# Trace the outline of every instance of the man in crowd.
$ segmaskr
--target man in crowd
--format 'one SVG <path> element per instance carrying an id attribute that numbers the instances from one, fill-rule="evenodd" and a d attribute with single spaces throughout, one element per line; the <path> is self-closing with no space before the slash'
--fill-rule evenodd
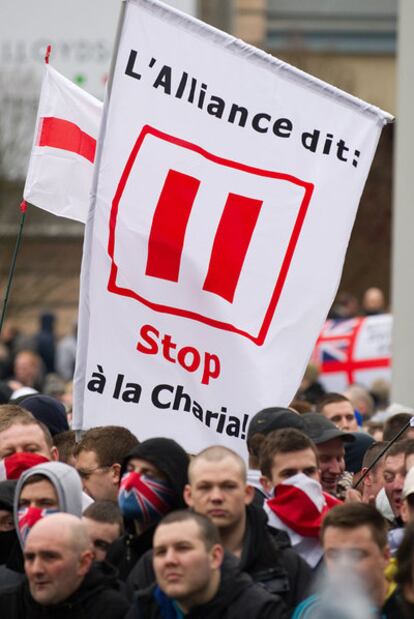
<path id="1" fill-rule="evenodd" d="M 287 532 L 294 550 L 313 568 L 317 568 L 322 556 L 322 550 L 319 540 L 320 525 L 324 514 L 339 502 L 335 498 L 323 491 L 319 481 L 320 474 L 317 450 L 313 442 L 305 434 L 295 429 L 291 428 L 270 433 L 263 444 L 260 456 L 260 465 L 262 473 L 262 483 L 272 497 L 267 502 L 265 507 L 269 518 L 269 525 Z"/>
<path id="2" fill-rule="evenodd" d="M 344 488 L 338 486 L 345 471 L 345 461 L 344 457 L 345 453 L 344 443 L 355 441 L 355 437 L 349 432 L 344 432 L 336 427 L 333 423 L 324 416 L 319 413 L 308 413 L 303 416 L 305 424 L 305 432 L 312 440 L 315 443 L 318 455 L 322 487 L 325 492 L 330 494 L 339 498 L 344 498 Z M 352 475 L 350 477 L 348 486 L 352 484 Z"/>
<path id="3" fill-rule="evenodd" d="M 369 471 L 361 483 L 362 498 L 362 502 L 374 504 L 378 494 L 384 486 L 384 479 L 383 475 L 384 467 L 384 457 L 382 457 Z M 369 447 L 367 449 L 364 455 L 362 464 L 361 475 L 366 473 L 380 453 L 384 450 L 387 443 L 385 442 L 375 442 Z"/>
<path id="4" fill-rule="evenodd" d="M 368 596 L 372 605 L 379 611 L 383 611 L 382 617 L 387 618 L 385 610 L 393 591 L 393 587 L 386 578 L 385 573 L 390 557 L 390 553 L 387 543 L 387 525 L 385 520 L 374 506 L 361 503 L 350 503 L 337 506 L 326 515 L 322 525 L 321 536 L 324 552 L 326 569 L 331 572 L 348 564 L 348 572 L 352 571 Z M 320 615 L 318 610 L 319 602 L 318 595 L 314 595 L 302 602 L 293 615 L 294 619 L 317 619 Z"/>
<path id="5" fill-rule="evenodd" d="M 58 460 L 58 453 L 53 444 L 53 440 L 47 428 L 42 423 L 38 421 L 27 411 L 16 405 L 2 405 L 0 408 L 0 459 L 21 453 L 28 453 L 40 455 L 49 460 Z"/>
<path id="6" fill-rule="evenodd" d="M 262 509 L 252 504 L 253 488 L 246 484 L 246 471 L 244 462 L 241 457 L 231 450 L 221 446 L 213 446 L 204 450 L 191 461 L 189 468 L 189 483 L 184 490 L 184 497 L 188 505 L 195 511 L 209 517 L 218 528 L 222 546 L 240 560 L 240 569 L 245 572 L 273 593 L 279 593 L 289 608 L 294 608 L 303 597 L 311 579 L 311 572 L 308 565 L 294 552 L 288 547 L 283 532 L 272 529 L 273 535 L 267 528 L 267 517 Z"/>
<path id="7" fill-rule="evenodd" d="M 358 426 L 352 404 L 345 396 L 335 393 L 329 393 L 324 395 L 318 403 L 318 409 L 320 413 L 337 426 L 341 430 L 345 432 L 358 432 Z"/>
<path id="8" fill-rule="evenodd" d="M 27 579 L 21 584 L 0 594 L 0 616 L 10 619 L 26 619 L 31 616 L 45 619 L 59 617 L 80 617 L 114 619 L 122 619 L 130 606 L 117 590 L 115 572 L 105 571 L 97 564 L 93 564 L 93 554 L 90 540 L 85 527 L 79 518 L 68 514 L 54 514 L 37 522 L 28 535 L 24 552 L 24 563 Z"/>
<path id="9" fill-rule="evenodd" d="M 258 505 L 263 506 L 265 499 L 267 498 L 265 490 L 261 484 L 260 479 L 261 475 L 259 463 L 259 457 L 260 447 L 266 435 L 273 431 L 285 428 L 292 427 L 304 431 L 304 424 L 301 415 L 291 409 L 276 407 L 263 409 L 254 415 L 249 424 L 247 435 L 247 445 L 249 456 L 249 467 L 247 477 L 247 481 L 255 490 L 255 495 L 254 502 Z"/>
<path id="10" fill-rule="evenodd" d="M 188 480 L 187 475 L 189 457 L 182 447 L 172 439 L 162 438 L 153 438 L 142 442 L 129 452 L 123 463 L 121 471 L 121 482 L 118 495 L 118 503 L 124 519 L 125 527 L 125 534 L 113 543 L 108 552 L 108 560 L 118 568 L 121 580 L 126 580 L 131 570 L 141 556 L 151 548 L 153 536 L 156 526 L 163 516 L 171 511 L 184 507 L 183 490 Z"/>
<path id="11" fill-rule="evenodd" d="M 87 431 L 75 448 L 73 453 L 76 460 L 76 468 L 82 480 L 84 491 L 95 500 L 108 500 L 116 502 L 119 488 L 121 465 L 127 455 L 138 443 L 138 439 L 126 428 L 119 426 L 106 426 L 93 428 Z"/>
<path id="12" fill-rule="evenodd" d="M 209 518 L 189 511 L 171 512 L 161 521 L 155 532 L 153 560 L 156 582 L 149 591 L 139 592 L 127 617 L 145 619 L 157 616 L 179 617 L 188 615 L 213 619 L 256 619 L 277 619 L 287 617 L 286 609 L 280 597 L 272 595 L 262 587 L 252 582 L 248 575 L 240 573 L 236 561 L 223 562 L 224 550 L 221 544 L 218 530 Z"/>
<path id="13" fill-rule="evenodd" d="M 384 468 L 383 472 L 384 484 L 384 492 L 392 512 L 391 521 L 392 527 L 400 527 L 402 524 L 401 518 L 402 496 L 403 487 L 406 474 L 406 465 L 405 460 L 407 451 L 414 443 L 413 439 L 404 439 L 393 444 L 384 456 Z M 378 495 L 376 500 L 377 506 L 381 506 L 382 490 Z M 387 512 L 383 515 L 387 516 Z"/>
<path id="14" fill-rule="evenodd" d="M 83 513 L 82 520 L 86 527 L 92 542 L 96 561 L 105 561 L 107 553 L 109 546 L 122 535 L 124 530 L 122 515 L 117 504 L 110 501 L 96 501 L 89 506 Z"/>

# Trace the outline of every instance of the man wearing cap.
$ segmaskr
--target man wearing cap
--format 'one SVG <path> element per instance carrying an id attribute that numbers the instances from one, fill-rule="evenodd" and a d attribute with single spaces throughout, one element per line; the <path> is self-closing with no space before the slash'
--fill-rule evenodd
<path id="1" fill-rule="evenodd" d="M 332 422 L 319 413 L 307 413 L 302 416 L 305 426 L 305 433 L 312 439 L 316 446 L 318 454 L 321 477 L 321 484 L 324 491 L 339 498 L 344 497 L 338 488 L 338 484 L 345 471 L 345 450 L 344 443 L 356 441 L 354 435 L 348 432 L 344 432 L 336 427 Z"/>
<path id="2" fill-rule="evenodd" d="M 263 506 L 265 499 L 268 498 L 268 494 L 260 482 L 261 474 L 259 462 L 259 452 L 264 439 L 270 432 L 281 429 L 288 428 L 295 428 L 305 432 L 305 425 L 300 415 L 292 409 L 279 407 L 271 407 L 262 410 L 255 414 L 251 420 L 248 428 L 247 437 L 247 445 L 249 456 L 249 467 L 247 477 L 247 484 L 255 489 L 254 505 Z"/>

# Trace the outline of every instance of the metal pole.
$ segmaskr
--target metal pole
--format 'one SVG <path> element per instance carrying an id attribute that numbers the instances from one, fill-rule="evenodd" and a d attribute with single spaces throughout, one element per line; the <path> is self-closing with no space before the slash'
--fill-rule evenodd
<path id="1" fill-rule="evenodd" d="M 0 321 L 0 334 L 1 336 L 2 329 L 6 314 L 10 290 L 14 275 L 15 267 L 22 236 L 26 216 L 27 204 L 23 201 L 20 206 L 21 213 L 21 217 L 19 229 L 16 241 L 11 264 L 10 267 L 3 304 Z"/>
<path id="2" fill-rule="evenodd" d="M 392 261 L 392 310 L 394 318 L 393 335 L 392 377 L 391 400 L 414 408 L 414 391 L 412 387 L 413 375 L 414 326 L 414 255 L 413 246 L 414 212 L 412 181 L 414 173 L 413 157 L 414 129 L 413 109 L 414 105 L 414 39 L 413 35 L 414 13 L 414 0 L 399 0 L 397 74 L 397 107 L 396 140 L 394 174 Z"/>

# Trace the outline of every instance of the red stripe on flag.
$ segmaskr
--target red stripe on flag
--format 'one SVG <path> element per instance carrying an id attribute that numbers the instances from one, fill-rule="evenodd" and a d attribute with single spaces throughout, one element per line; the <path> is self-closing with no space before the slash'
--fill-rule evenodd
<path id="1" fill-rule="evenodd" d="M 173 170 L 169 170 L 154 213 L 148 245 L 148 252 L 146 270 L 146 275 L 172 281 L 178 282 L 181 257 L 186 229 L 193 204 L 200 184 L 199 180 L 191 176 Z"/>
<path id="2" fill-rule="evenodd" d="M 345 372 L 348 374 L 360 370 L 366 370 L 380 368 L 387 368 L 391 366 L 391 359 L 387 356 L 382 358 L 376 358 L 360 360 L 353 360 L 345 362 L 335 361 L 327 361 L 321 364 L 322 373 L 330 373 Z"/>
<path id="3" fill-rule="evenodd" d="M 43 146 L 56 148 L 69 151 L 78 154 L 93 163 L 95 158 L 96 144 L 96 140 L 75 124 L 66 120 L 54 117 L 44 117 L 40 119 L 39 133 L 37 143 L 38 146 Z"/>
<path id="4" fill-rule="evenodd" d="M 215 237 L 208 272 L 202 289 L 216 294 L 230 302 L 233 302 L 235 292 L 246 255 L 262 204 L 262 201 L 235 194 L 229 193 Z"/>

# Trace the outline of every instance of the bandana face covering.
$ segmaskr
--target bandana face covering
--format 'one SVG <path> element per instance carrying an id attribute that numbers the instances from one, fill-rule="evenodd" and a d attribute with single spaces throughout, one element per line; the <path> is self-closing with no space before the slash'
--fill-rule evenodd
<path id="1" fill-rule="evenodd" d="M 41 509 L 36 507 L 30 507 L 26 508 L 18 509 L 18 524 L 20 533 L 24 544 L 30 531 L 35 524 L 42 518 L 50 514 L 57 513 L 60 511 L 58 509 L 50 508 Z"/>
<path id="2" fill-rule="evenodd" d="M 118 503 L 121 511 L 125 518 L 136 520 L 142 524 L 147 525 L 155 523 L 171 510 L 175 502 L 175 493 L 169 486 L 168 482 L 154 479 L 133 471 L 125 474 L 122 479 L 118 495 Z"/>
<path id="3" fill-rule="evenodd" d="M 49 459 L 42 455 L 36 453 L 26 452 L 18 452 L 4 458 L 2 462 L 4 469 L 4 479 L 11 480 L 15 480 L 19 479 L 22 473 L 36 465 L 49 462 Z"/>

